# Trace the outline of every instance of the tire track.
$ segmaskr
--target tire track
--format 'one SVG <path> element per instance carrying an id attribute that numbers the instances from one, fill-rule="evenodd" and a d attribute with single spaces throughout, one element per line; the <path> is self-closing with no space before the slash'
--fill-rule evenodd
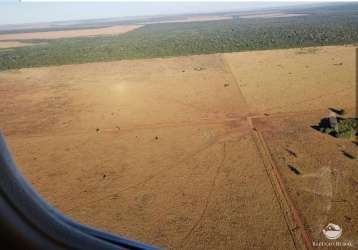
<path id="1" fill-rule="evenodd" d="M 240 116 L 233 118 L 213 119 L 203 119 L 195 121 L 164 122 L 154 123 L 149 124 L 137 125 L 136 124 L 122 127 L 120 129 L 116 128 L 101 128 L 99 133 L 121 133 L 125 132 L 129 133 L 138 131 L 139 130 L 163 129 L 168 128 L 196 127 L 211 126 L 215 125 L 220 126 L 224 125 L 229 122 L 234 121 L 240 121 L 244 120 L 247 116 Z M 65 136 L 88 135 L 90 136 L 95 134 L 91 132 L 95 131 L 96 126 L 95 126 L 90 130 L 71 131 L 70 133 L 58 133 L 56 134 L 52 133 L 48 135 L 44 134 L 38 134 L 24 135 L 20 134 L 12 135 L 5 135 L 8 137 L 34 138 L 47 137 Z"/>
<path id="2" fill-rule="evenodd" d="M 224 165 L 226 158 L 226 144 L 224 141 L 223 146 L 223 153 L 222 159 L 219 165 L 218 166 L 212 181 L 204 206 L 199 218 L 194 224 L 189 231 L 183 238 L 179 246 L 180 246 L 181 250 L 186 244 L 188 238 L 192 235 L 195 230 L 200 224 L 205 216 L 206 213 L 208 209 L 212 196 L 214 190 L 216 185 L 217 179 L 221 170 L 223 165 Z"/>
<path id="3" fill-rule="evenodd" d="M 230 64 L 228 63 L 224 57 L 226 55 L 222 54 L 219 54 L 218 56 L 221 61 L 225 72 L 229 75 L 230 79 L 230 81 L 234 83 L 236 87 L 238 94 L 239 99 L 243 102 L 244 107 L 241 107 L 241 110 L 245 110 L 247 111 L 243 113 L 245 113 L 249 111 L 249 107 L 247 102 L 242 92 L 235 76 L 232 71 Z"/>
<path id="4" fill-rule="evenodd" d="M 151 175 L 147 177 L 142 181 L 141 181 L 117 191 L 110 194 L 108 194 L 98 199 L 93 200 L 77 206 L 76 206 L 62 211 L 65 213 L 69 212 L 78 208 L 86 206 L 106 199 L 113 196 L 117 195 L 128 190 L 137 188 L 142 186 L 146 184 L 152 180 L 161 176 L 179 165 L 191 159 L 202 152 L 213 146 L 223 138 L 231 134 L 233 132 L 227 132 L 211 141 L 195 151 L 176 163 L 167 168 L 162 169 Z M 117 180 L 116 179 L 116 178 L 112 180 L 113 181 Z"/>

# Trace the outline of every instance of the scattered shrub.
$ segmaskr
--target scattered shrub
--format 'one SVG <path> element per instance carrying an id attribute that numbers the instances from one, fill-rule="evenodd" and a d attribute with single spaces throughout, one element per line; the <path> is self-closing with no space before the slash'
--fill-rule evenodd
<path id="1" fill-rule="evenodd" d="M 329 118 L 322 118 L 318 126 L 314 126 L 314 128 L 320 131 L 320 132 L 328 134 L 338 138 L 345 138 L 349 139 L 356 135 L 357 134 L 358 124 L 358 119 L 356 118 L 346 118 L 338 117 L 337 119 L 337 123 L 333 128 L 330 123 Z"/>

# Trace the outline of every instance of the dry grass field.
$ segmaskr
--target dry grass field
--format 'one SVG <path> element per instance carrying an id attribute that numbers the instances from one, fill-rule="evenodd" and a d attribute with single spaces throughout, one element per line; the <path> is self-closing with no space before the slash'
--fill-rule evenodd
<path id="1" fill-rule="evenodd" d="M 223 55 L 229 63 L 234 75 L 238 82 L 241 90 L 250 108 L 250 112 L 259 114 L 304 111 L 309 111 L 319 109 L 326 109 L 333 107 L 352 108 L 355 104 L 355 91 L 356 86 L 355 79 L 356 62 L 355 61 L 355 48 L 351 46 L 334 46 L 332 47 L 323 47 L 296 49 L 280 50 L 271 50 L 259 52 L 231 53 Z"/>
<path id="2" fill-rule="evenodd" d="M 10 34 L 0 34 L 0 41 L 12 41 L 27 40 L 50 39 L 69 38 L 82 37 L 86 37 L 106 35 L 113 35 L 122 34 L 133 30 L 142 27 L 142 25 L 119 25 L 115 26 L 101 28 L 86 29 L 72 30 L 51 31 L 37 32 L 18 33 Z"/>
<path id="3" fill-rule="evenodd" d="M 319 132 L 310 127 L 316 125 L 320 118 L 328 115 L 324 110 L 315 112 L 290 115 L 283 114 L 268 118 L 258 118 L 254 123 L 261 132 L 276 166 L 277 167 L 290 196 L 297 209 L 301 212 L 303 222 L 306 229 L 310 234 L 312 239 L 324 241 L 325 237 L 321 232 L 326 225 L 333 221 L 344 229 L 344 233 L 340 240 L 345 241 L 354 240 L 358 232 L 357 219 L 358 210 L 355 205 L 358 201 L 357 193 L 358 183 L 358 176 L 357 163 L 358 151 L 357 146 L 349 140 L 336 138 Z M 298 173 L 293 172 L 292 168 L 297 169 Z M 352 159 L 350 155 L 357 159 Z"/>
<path id="4" fill-rule="evenodd" d="M 357 233 L 357 211 L 354 206 L 357 202 L 358 175 L 355 161 L 344 156 L 342 149 L 357 157 L 357 146 L 348 140 L 336 139 L 312 129 L 326 113 L 329 107 L 355 110 L 355 49 L 352 45 L 314 48 L 263 51 L 156 59 L 136 60 L 61 66 L 5 71 L 0 73 L 0 117 L 1 125 L 17 162 L 23 173 L 40 193 L 53 205 L 66 214 L 84 223 L 134 239 L 169 249 L 301 249 L 313 239 L 319 239 L 322 228 L 328 221 L 343 225 L 345 237 L 351 240 Z M 300 175 L 294 174 L 288 167 L 288 163 L 300 169 Z"/>

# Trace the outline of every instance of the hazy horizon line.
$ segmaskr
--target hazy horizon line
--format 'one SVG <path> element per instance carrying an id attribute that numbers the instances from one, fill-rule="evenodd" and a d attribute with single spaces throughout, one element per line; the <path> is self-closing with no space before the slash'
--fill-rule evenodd
<path id="1" fill-rule="evenodd" d="M 102 3 L 88 2 L 65 2 L 61 3 L 37 2 L 24 2 L 20 3 L 8 2 L 0 2 L 0 6 L 3 5 L 0 17 L 0 26 L 14 26 L 68 22 L 75 22 L 114 19 L 121 20 L 134 20 L 138 18 L 144 18 L 174 16 L 199 14 L 209 14 L 247 11 L 271 10 L 297 6 L 323 4 L 325 3 L 303 2 L 299 3 L 287 2 L 255 2 L 251 3 L 243 2 L 192 2 L 180 3 L 172 2 L 168 3 L 150 2 L 137 3 L 111 2 Z"/>

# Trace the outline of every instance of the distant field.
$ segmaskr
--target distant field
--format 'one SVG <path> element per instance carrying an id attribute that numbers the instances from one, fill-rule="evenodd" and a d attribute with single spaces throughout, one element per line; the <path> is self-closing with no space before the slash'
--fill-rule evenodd
<path id="1" fill-rule="evenodd" d="M 204 16 L 190 16 L 185 18 L 169 20 L 153 21 L 145 22 L 142 24 L 147 24 L 166 23 L 173 23 L 190 22 L 199 22 L 208 21 L 221 20 L 225 20 L 232 19 L 232 16 L 228 16 L 212 15 L 206 15 Z"/>
<path id="2" fill-rule="evenodd" d="M 305 16 L 308 14 L 289 14 L 277 12 L 275 13 L 260 14 L 244 15 L 239 17 L 242 18 L 270 18 L 287 17 L 292 17 L 301 16 Z"/>
<path id="3" fill-rule="evenodd" d="M 14 42 L 10 41 L 0 41 L 0 49 L 14 48 L 19 47 L 29 46 L 33 44 L 30 43 L 26 43 L 15 41 Z"/>
<path id="4" fill-rule="evenodd" d="M 2 50 L 0 48 L 0 70 L 16 69 L 30 67 L 72 64 L 129 59 L 154 58 L 229 52 L 315 46 L 329 45 L 353 44 L 358 42 L 358 4 L 351 4 L 344 7 L 327 8 L 302 10 L 298 12 L 285 12 L 287 16 L 273 16 L 264 18 L 260 17 L 252 18 L 240 18 L 239 14 L 228 20 L 222 20 L 195 22 L 164 23 L 148 24 L 133 31 L 118 35 L 94 37 L 69 38 L 42 40 L 26 40 L 30 42 L 48 42 L 42 45 Z M 165 19 L 153 19 L 154 22 L 161 22 Z"/>
<path id="5" fill-rule="evenodd" d="M 45 39 L 73 38 L 76 37 L 87 37 L 105 35 L 116 35 L 125 33 L 141 27 L 143 25 L 120 25 L 116 26 L 108 27 L 93 29 L 69 30 L 58 31 L 36 32 L 17 33 L 13 34 L 0 34 L 0 41 L 28 40 Z"/>

